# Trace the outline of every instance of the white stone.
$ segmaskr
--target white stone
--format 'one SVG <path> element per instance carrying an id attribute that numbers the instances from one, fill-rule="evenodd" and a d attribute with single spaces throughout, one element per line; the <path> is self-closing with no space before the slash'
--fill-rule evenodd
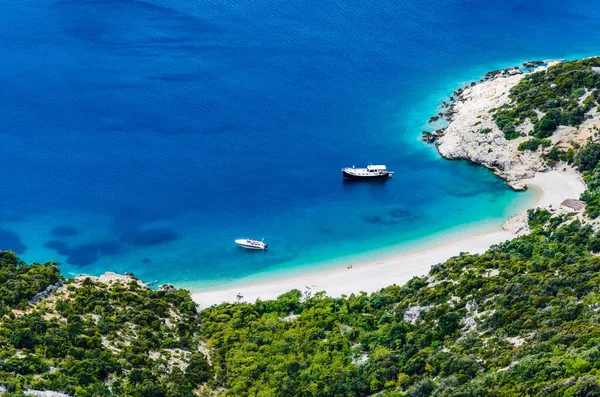
<path id="1" fill-rule="evenodd" d="M 415 307 L 410 307 L 404 314 L 404 321 L 407 322 L 414 324 L 419 318 L 421 313 L 426 312 L 432 307 L 428 306 L 413 306 Z"/>
<path id="2" fill-rule="evenodd" d="M 509 232 L 518 236 L 530 233 L 530 228 L 528 222 L 528 211 L 521 211 L 510 218 L 503 224 L 503 229 Z"/>

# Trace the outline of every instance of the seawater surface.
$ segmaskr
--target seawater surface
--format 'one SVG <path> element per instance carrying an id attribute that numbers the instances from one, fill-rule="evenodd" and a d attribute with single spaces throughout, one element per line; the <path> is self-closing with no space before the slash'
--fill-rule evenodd
<path id="1" fill-rule="evenodd" d="M 600 8 L 596 1 L 396 1 L 318 1 L 64 0 L 20 0 L 0 3 L 0 121 L 0 249 L 14 249 L 27 261 L 57 260 L 65 274 L 130 271 L 148 281 L 217 286 L 259 273 L 291 269 L 392 246 L 408 247 L 458 226 L 497 224 L 532 200 L 531 193 L 514 193 L 488 171 L 466 163 L 441 160 L 433 149 L 417 141 L 429 118 L 454 89 L 489 70 L 532 59 L 588 56 L 600 53 Z M 383 183 L 342 183 L 340 168 L 347 165 L 364 166 L 367 162 L 384 163 L 397 172 L 394 179 Z M 271 248 L 268 253 L 248 252 L 234 247 L 233 239 L 244 236 L 267 239 Z"/>

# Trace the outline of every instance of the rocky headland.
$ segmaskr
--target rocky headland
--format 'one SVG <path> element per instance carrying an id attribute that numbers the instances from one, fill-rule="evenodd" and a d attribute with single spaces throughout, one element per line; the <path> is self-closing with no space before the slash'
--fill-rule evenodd
<path id="1" fill-rule="evenodd" d="M 430 123 L 437 122 L 442 118 L 447 121 L 447 127 L 439 128 L 432 132 L 424 131 L 423 139 L 428 142 L 434 142 L 441 156 L 447 159 L 456 160 L 461 159 L 470 161 L 488 168 L 515 190 L 524 190 L 528 187 L 524 180 L 532 179 L 538 172 L 547 172 L 550 168 L 542 157 L 550 150 L 542 147 L 535 150 L 519 150 L 519 145 L 527 141 L 534 126 L 529 119 L 515 127 L 520 137 L 508 140 L 498 126 L 493 117 L 495 111 L 503 106 L 511 104 L 510 91 L 529 74 L 546 71 L 549 67 L 561 63 L 557 61 L 542 62 L 534 61 L 523 64 L 523 68 L 516 67 L 489 72 L 477 83 L 473 82 L 466 87 L 455 91 L 450 98 L 450 105 L 445 100 L 440 109 L 447 109 L 430 119 Z M 552 145 L 564 150 L 573 147 L 578 147 L 593 137 L 594 126 L 600 126 L 600 114 L 595 106 L 586 113 L 586 120 L 579 127 L 560 126 L 550 139 Z M 563 169 L 567 164 L 555 164 L 555 169 Z M 539 118 L 543 117 L 543 113 L 538 112 Z"/>
<path id="2" fill-rule="evenodd" d="M 544 207 L 554 213 L 560 210 L 558 203 L 567 198 L 578 198 L 586 187 L 581 176 L 572 166 L 573 154 L 588 142 L 598 142 L 600 126 L 600 107 L 594 105 L 597 98 L 597 89 L 570 87 L 555 83 L 565 78 L 584 79 L 575 75 L 585 69 L 575 65 L 573 70 L 556 70 L 564 67 L 569 68 L 572 63 L 557 61 L 527 61 L 521 66 L 487 72 L 478 82 L 472 82 L 454 92 L 447 101 L 443 101 L 437 114 L 430 119 L 431 131 L 423 131 L 423 141 L 434 143 L 441 156 L 451 160 L 467 160 L 488 168 L 515 190 L 523 190 L 535 185 L 539 190 L 548 192 L 556 182 L 563 187 L 554 189 L 553 197 L 538 200 L 535 207 Z M 513 215 L 504 225 L 504 229 L 515 236 L 530 233 L 527 210 Z M 539 126 L 549 120 L 555 109 L 559 109 L 561 119 L 545 131 Z M 590 74 L 600 73 L 600 68 L 592 65 Z M 578 214 L 583 221 L 591 221 L 583 214 Z M 508 114 L 509 128 L 505 127 Z"/>

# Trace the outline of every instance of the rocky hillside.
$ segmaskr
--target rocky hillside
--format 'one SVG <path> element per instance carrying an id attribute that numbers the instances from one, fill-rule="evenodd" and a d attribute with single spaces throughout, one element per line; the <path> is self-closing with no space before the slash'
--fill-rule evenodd
<path id="1" fill-rule="evenodd" d="M 448 120 L 447 127 L 439 129 L 434 133 L 425 133 L 430 141 L 434 140 L 441 155 L 449 159 L 466 159 L 489 168 L 516 190 L 527 188 L 523 180 L 533 177 L 536 172 L 542 172 L 560 162 L 570 163 L 577 148 L 590 140 L 597 141 L 600 124 L 600 58 L 596 57 L 578 61 L 539 63 L 527 63 L 523 69 L 515 68 L 491 72 L 480 82 L 454 92 L 453 100 L 446 111 L 440 114 Z"/>
<path id="2" fill-rule="evenodd" d="M 184 396 L 199 395 L 205 382 L 212 376 L 206 349 L 200 337 L 199 317 L 187 291 L 173 289 L 154 292 L 135 278 L 108 274 L 100 278 L 86 277 L 64 280 L 58 276 L 58 269 L 54 263 L 25 265 L 12 252 L 0 251 L 0 298 L 3 303 L 0 314 L 0 382 L 5 396 L 48 390 L 53 390 L 72 396 L 126 395 L 131 396 Z"/>

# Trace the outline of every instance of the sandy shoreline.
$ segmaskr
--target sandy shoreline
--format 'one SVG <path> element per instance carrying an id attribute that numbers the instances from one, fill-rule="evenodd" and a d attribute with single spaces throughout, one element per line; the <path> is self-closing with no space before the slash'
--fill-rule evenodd
<path id="1" fill-rule="evenodd" d="M 362 291 L 369 293 L 377 291 L 384 287 L 395 284 L 400 285 L 414 277 L 426 274 L 430 267 L 462 252 L 483 253 L 492 245 L 514 238 L 515 235 L 503 230 L 499 226 L 497 231 L 463 237 L 409 253 L 401 253 L 382 260 L 354 264 L 352 269 L 343 268 L 287 278 L 266 281 L 259 284 L 192 292 L 192 298 L 203 308 L 224 302 L 236 302 L 239 293 L 242 297 L 241 301 L 254 302 L 258 299 L 264 300 L 273 299 L 280 295 L 293 289 L 298 289 L 304 292 L 309 288 L 312 292 L 325 291 L 329 296 L 338 297 L 344 294 L 358 293 Z M 532 208 L 551 206 L 557 208 L 565 198 L 578 198 L 585 186 L 576 170 L 568 169 L 565 171 L 553 171 L 537 174 L 534 178 L 524 181 L 531 189 L 535 189 L 539 194 Z"/>
<path id="2" fill-rule="evenodd" d="M 567 198 L 573 198 L 578 199 L 585 189 L 585 185 L 579 173 L 574 168 L 567 168 L 562 171 L 553 170 L 546 172 L 537 173 L 534 178 L 524 180 L 523 182 L 527 185 L 529 189 L 534 189 L 539 192 L 539 196 L 532 208 L 552 206 L 554 208 L 558 208 L 561 202 Z"/>

